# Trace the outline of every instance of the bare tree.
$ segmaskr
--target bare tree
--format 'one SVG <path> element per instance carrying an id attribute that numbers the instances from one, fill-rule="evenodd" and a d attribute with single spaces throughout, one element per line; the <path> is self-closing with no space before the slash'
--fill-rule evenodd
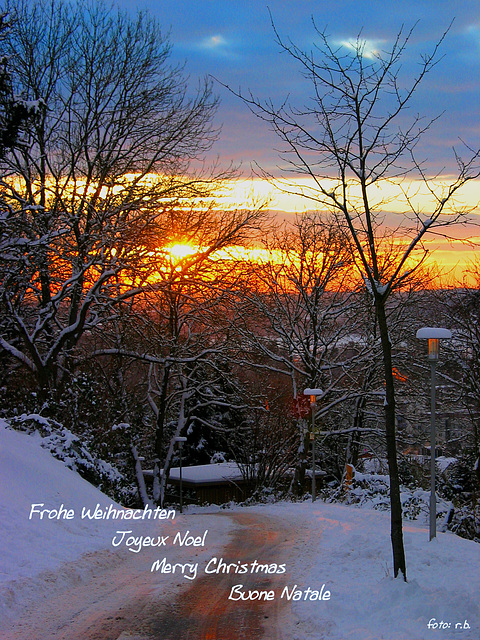
<path id="1" fill-rule="evenodd" d="M 320 418 L 327 415 L 333 407 L 364 394 L 352 380 L 360 375 L 361 367 L 370 366 L 372 354 L 365 341 L 363 318 L 359 312 L 358 275 L 352 272 L 353 265 L 345 237 L 335 220 L 313 213 L 299 215 L 290 223 L 285 223 L 270 232 L 264 242 L 267 257 L 249 266 L 248 282 L 241 292 L 236 314 L 236 328 L 242 337 L 245 348 L 244 356 L 250 366 L 280 374 L 289 381 L 293 407 L 302 405 L 304 387 L 321 388 L 324 394 L 316 415 Z M 300 418 L 299 423 L 300 444 L 296 487 L 302 491 L 306 459 L 304 420 Z M 291 410 L 292 420 L 299 411 Z"/>
<path id="2" fill-rule="evenodd" d="M 198 213 L 198 225 L 192 225 L 192 216 L 185 219 L 183 233 L 180 219 L 176 219 L 175 232 L 190 241 L 197 251 L 182 258 L 173 257 L 166 252 L 157 258 L 157 289 L 147 300 L 151 310 L 148 320 L 153 320 L 152 330 L 156 338 L 149 347 L 160 357 L 150 365 L 148 399 L 156 418 L 154 492 L 154 499 L 163 503 L 168 474 L 173 458 L 175 437 L 185 434 L 194 421 L 201 422 L 214 431 L 223 429 L 215 420 L 209 420 L 203 415 L 207 409 L 226 410 L 240 410 L 242 405 L 229 372 L 223 365 L 231 358 L 228 325 L 230 291 L 238 277 L 236 261 L 221 256 L 221 252 L 251 240 L 256 234 L 256 229 L 265 215 L 261 208 L 247 211 L 223 212 L 215 211 Z M 163 458 L 163 473 L 160 478 L 159 467 Z M 168 450 L 164 456 L 164 443 L 168 441 Z M 166 427 L 173 424 L 173 430 Z"/>
<path id="3" fill-rule="evenodd" d="M 480 261 L 478 257 L 468 266 L 469 282 L 464 282 L 462 286 L 437 292 L 436 302 L 441 311 L 445 325 L 452 329 L 454 338 L 449 345 L 445 345 L 445 351 L 453 368 L 452 374 L 446 379 L 445 384 L 455 390 L 456 403 L 461 402 L 471 425 L 471 432 L 456 434 L 456 438 L 462 437 L 474 451 L 476 459 L 480 461 L 480 324 Z M 476 473 L 480 478 L 480 466 L 477 462 Z"/>
<path id="4" fill-rule="evenodd" d="M 154 418 L 153 438 L 149 433 L 154 471 L 154 501 L 163 503 L 171 465 L 175 454 L 175 439 L 201 425 L 220 440 L 228 419 L 222 420 L 222 414 L 239 411 L 246 406 L 228 364 L 232 348 L 229 333 L 231 319 L 230 292 L 238 279 L 237 262 L 228 251 L 252 241 L 261 227 L 266 214 L 262 208 L 253 207 L 247 210 L 222 210 L 195 206 L 190 209 L 178 209 L 172 212 L 168 244 L 152 249 L 147 274 L 151 285 L 138 292 L 128 312 L 128 329 L 116 322 L 99 337 L 93 357 L 137 362 L 144 367 L 145 396 Z M 191 436 L 187 445 L 187 453 L 193 442 Z"/>
<path id="5" fill-rule="evenodd" d="M 0 235 L 0 299 L 2 307 L 2 331 L 0 345 L 10 358 L 33 373 L 43 391 L 56 388 L 71 366 L 74 350 L 83 336 L 110 322 L 120 301 L 154 286 L 148 275 L 155 266 L 152 250 L 171 240 L 173 215 L 197 202 L 199 210 L 208 207 L 223 175 L 202 165 L 202 159 L 218 135 L 212 123 L 217 103 L 207 79 L 190 95 L 184 71 L 169 62 L 171 46 L 154 20 L 143 12 L 133 19 L 99 2 L 90 4 L 39 1 L 17 3 L 15 21 L 5 35 L 4 50 L 11 55 L 14 92 L 36 108 L 36 116 L 17 147 L 2 159 Z M 230 216 L 229 221 L 234 227 L 240 216 Z"/>
<path id="6" fill-rule="evenodd" d="M 12 25 L 10 16 L 6 12 L 0 14 L 0 158 L 2 158 L 7 150 L 15 147 L 24 130 L 35 116 L 36 112 L 35 105 L 30 105 L 21 98 L 16 96 L 13 90 L 13 82 L 9 66 L 10 60 L 9 56 L 5 55 L 4 46 L 5 37 Z"/>
<path id="7" fill-rule="evenodd" d="M 280 47 L 297 62 L 311 89 L 309 99 L 305 104 L 293 104 L 296 95 L 277 106 L 271 101 L 263 101 L 250 94 L 239 94 L 255 114 L 267 122 L 285 145 L 284 158 L 290 173 L 310 179 L 301 186 L 289 179 L 275 181 L 286 191 L 298 194 L 312 202 L 312 206 L 332 212 L 344 226 L 349 238 L 352 255 L 369 291 L 377 320 L 382 351 L 385 383 L 385 429 L 390 480 L 391 534 L 395 577 L 401 573 L 406 581 L 406 569 L 397 460 L 395 408 L 395 386 L 387 309 L 387 302 L 392 294 L 399 289 L 426 257 L 423 241 L 427 232 L 447 235 L 449 226 L 468 220 L 468 210 L 458 204 L 457 195 L 465 183 L 479 175 L 478 161 L 479 153 L 469 150 L 470 159 L 464 162 L 457 154 L 458 175 L 449 182 L 436 175 L 431 180 L 426 169 L 415 157 L 415 148 L 422 135 L 432 123 L 414 115 L 409 119 L 408 108 L 418 87 L 437 62 L 442 37 L 430 53 L 420 57 L 416 75 L 403 79 L 402 59 L 412 33 L 400 30 L 388 51 L 369 52 L 361 35 L 348 47 L 334 45 L 325 32 L 315 27 L 317 41 L 311 51 L 306 51 L 275 33 Z M 429 201 L 419 197 L 419 182 Z M 392 210 L 402 215 L 386 215 Z M 389 245 L 395 251 L 386 251 Z"/>

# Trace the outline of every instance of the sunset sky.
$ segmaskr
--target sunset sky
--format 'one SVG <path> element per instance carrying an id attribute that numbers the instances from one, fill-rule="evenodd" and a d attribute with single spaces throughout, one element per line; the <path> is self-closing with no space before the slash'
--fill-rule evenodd
<path id="1" fill-rule="evenodd" d="M 388 48 L 402 25 L 407 29 L 417 24 L 403 60 L 404 69 L 415 68 L 422 53 L 429 52 L 445 31 L 450 29 L 441 47 L 443 58 L 419 88 L 411 108 L 428 118 L 444 114 L 425 135 L 416 153 L 426 160 L 431 171 L 448 175 L 455 171 L 454 146 L 463 154 L 462 140 L 474 147 L 480 147 L 480 0 L 471 0 L 461 3 L 450 0 L 363 1 L 339 0 L 297 0 L 290 2 L 274 0 L 120 0 L 120 5 L 131 11 L 147 8 L 169 34 L 173 45 L 172 60 L 183 63 L 193 83 L 199 77 L 210 75 L 236 90 L 251 91 L 259 98 L 281 101 L 290 93 L 300 105 L 306 98 L 305 87 L 292 60 L 281 52 L 274 38 L 269 11 L 281 36 L 308 50 L 315 38 L 312 15 L 320 31 L 326 28 L 332 42 L 347 45 L 361 33 L 369 49 Z M 220 84 L 214 83 L 221 101 L 216 123 L 222 126 L 220 137 L 212 152 L 225 165 L 232 161 L 241 167 L 242 175 L 249 177 L 255 162 L 268 171 L 279 173 L 278 142 L 265 123 L 254 117 L 243 103 Z M 452 267 L 460 260 L 462 264 L 476 253 L 474 248 L 443 244 L 436 255 L 438 262 Z M 273 208 L 280 211 L 303 211 L 306 203 L 274 194 Z M 465 197 L 471 202 L 478 202 L 480 195 L 480 181 L 470 187 Z M 462 235 L 480 238 L 480 229 L 472 227 Z"/>

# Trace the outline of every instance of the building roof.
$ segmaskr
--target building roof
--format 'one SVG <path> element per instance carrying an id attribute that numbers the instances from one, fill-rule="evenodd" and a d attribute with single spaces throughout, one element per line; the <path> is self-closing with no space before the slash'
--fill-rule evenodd
<path id="1" fill-rule="evenodd" d="M 244 478 L 241 472 L 240 468 L 236 462 L 223 462 L 204 465 L 188 466 L 182 467 L 182 483 L 192 486 L 219 485 L 223 484 L 244 482 Z M 180 476 L 180 467 L 175 467 L 170 469 L 169 480 L 175 483 L 179 482 Z"/>

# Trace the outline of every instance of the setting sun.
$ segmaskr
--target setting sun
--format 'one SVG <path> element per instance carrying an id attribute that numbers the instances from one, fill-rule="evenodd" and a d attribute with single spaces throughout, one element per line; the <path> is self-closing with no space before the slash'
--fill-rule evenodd
<path id="1" fill-rule="evenodd" d="M 187 257 L 196 253 L 200 250 L 200 247 L 188 244 L 177 243 L 175 244 L 166 246 L 164 249 L 173 259 L 177 260 L 181 260 Z"/>

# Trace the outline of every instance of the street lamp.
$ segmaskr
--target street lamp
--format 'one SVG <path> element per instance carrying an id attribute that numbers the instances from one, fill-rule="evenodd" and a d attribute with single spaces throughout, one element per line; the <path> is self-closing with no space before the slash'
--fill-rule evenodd
<path id="1" fill-rule="evenodd" d="M 310 388 L 306 388 L 304 391 L 304 395 L 310 396 L 310 400 L 312 411 L 312 429 L 310 433 L 310 438 L 312 446 L 312 502 L 316 501 L 316 484 L 315 441 L 315 416 L 316 400 L 317 396 L 322 396 L 324 392 L 320 389 Z"/>
<path id="2" fill-rule="evenodd" d="M 435 486 L 436 464 L 436 449 L 435 398 L 436 384 L 435 380 L 436 370 L 436 366 L 439 356 L 439 339 L 451 339 L 451 331 L 444 328 L 423 327 L 417 331 L 416 336 L 419 339 L 428 339 L 428 356 L 431 366 L 431 431 L 430 446 L 431 468 L 430 516 L 430 541 L 436 537 L 436 499 Z"/>
<path id="3" fill-rule="evenodd" d="M 187 438 L 179 436 L 174 438 L 178 446 L 180 455 L 179 475 L 180 487 L 180 513 L 183 513 L 183 506 L 182 483 L 182 455 L 183 443 L 187 441 Z"/>

